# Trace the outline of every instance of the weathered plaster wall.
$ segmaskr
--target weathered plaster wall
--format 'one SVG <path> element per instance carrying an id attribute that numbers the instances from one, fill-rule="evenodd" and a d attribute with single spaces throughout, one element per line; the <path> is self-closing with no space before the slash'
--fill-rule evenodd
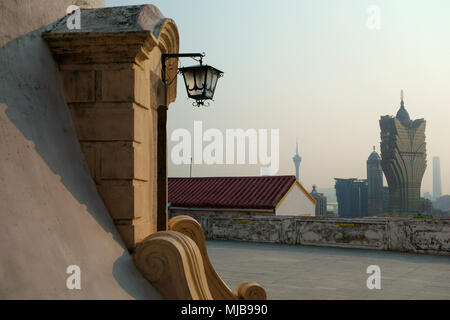
<path id="1" fill-rule="evenodd" d="M 417 252 L 450 255 L 450 219 L 440 219 L 429 220 L 401 218 L 363 218 L 359 219 L 345 218 L 302 217 L 258 216 L 234 217 L 199 215 L 194 216 L 202 226 L 208 240 L 227 240 L 257 242 L 279 243 L 294 245 L 309 245 L 372 249 L 411 252 Z"/>
<path id="2" fill-rule="evenodd" d="M 64 16 L 68 7 L 73 4 L 83 8 L 95 8 L 104 7 L 106 1 L 102 0 L 2 0 L 0 3 L 0 47 L 15 38 L 32 31 L 38 29 L 55 21 Z"/>

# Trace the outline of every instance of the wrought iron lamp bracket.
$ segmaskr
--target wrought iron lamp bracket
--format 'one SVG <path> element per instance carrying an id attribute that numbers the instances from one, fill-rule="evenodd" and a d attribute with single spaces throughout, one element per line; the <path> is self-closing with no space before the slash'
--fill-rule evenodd
<path id="1" fill-rule="evenodd" d="M 165 79 L 166 73 L 166 63 L 167 59 L 172 58 L 178 58 L 187 57 L 191 58 L 196 61 L 198 61 L 202 66 L 203 60 L 203 56 L 204 58 L 206 54 L 204 52 L 202 53 L 182 53 L 166 54 L 162 54 L 162 76 L 163 82 L 166 82 L 166 77 Z M 178 69 L 177 74 L 181 73 Z M 173 80 L 173 78 L 170 82 L 170 84 Z"/>

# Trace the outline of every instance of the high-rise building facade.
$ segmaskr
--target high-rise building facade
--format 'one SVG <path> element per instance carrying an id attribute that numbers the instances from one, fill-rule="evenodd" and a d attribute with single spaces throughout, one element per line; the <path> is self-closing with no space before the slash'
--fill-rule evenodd
<path id="1" fill-rule="evenodd" d="M 389 197 L 389 188 L 387 186 L 383 186 L 383 213 L 391 213 Z"/>
<path id="2" fill-rule="evenodd" d="M 405 215 L 409 213 L 416 213 L 421 211 L 420 192 L 422 179 L 426 168 L 426 154 L 425 131 L 426 121 L 423 119 L 411 120 L 404 106 L 403 95 L 402 90 L 401 99 L 401 106 L 397 113 L 396 117 L 388 116 L 382 116 L 380 120 L 381 136 L 381 166 L 387 180 L 389 189 L 389 198 L 391 210 L 393 214 Z"/>
<path id="3" fill-rule="evenodd" d="M 299 182 L 299 169 L 301 161 L 302 160 L 298 153 L 298 142 L 296 142 L 296 153 L 293 158 L 293 161 L 295 166 L 296 172 L 296 178 Z"/>
<path id="4" fill-rule="evenodd" d="M 433 157 L 433 199 L 436 199 L 442 196 L 441 182 L 440 165 L 440 158 L 438 157 Z"/>
<path id="5" fill-rule="evenodd" d="M 373 147 L 373 152 L 370 154 L 366 163 L 367 165 L 367 173 L 368 195 L 368 216 L 378 215 L 383 213 L 383 174 L 380 163 L 381 159 L 377 152 L 375 151 L 375 147 Z"/>
<path id="6" fill-rule="evenodd" d="M 310 194 L 316 201 L 317 202 L 315 211 L 315 215 L 318 216 L 326 216 L 327 214 L 327 200 L 326 196 L 322 193 L 320 193 L 316 190 L 316 186 L 314 185 L 313 184 L 313 189 Z"/>
<path id="7" fill-rule="evenodd" d="M 346 179 L 335 178 L 335 186 L 338 205 L 338 215 L 341 217 L 362 217 L 367 216 L 368 212 L 368 203 L 367 184 L 367 180 L 362 180 L 354 178 Z"/>

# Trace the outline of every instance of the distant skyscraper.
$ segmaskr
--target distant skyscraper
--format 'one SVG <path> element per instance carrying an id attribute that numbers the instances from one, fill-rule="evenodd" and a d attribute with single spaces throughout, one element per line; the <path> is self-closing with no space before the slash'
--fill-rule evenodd
<path id="1" fill-rule="evenodd" d="M 301 158 L 298 153 L 298 140 L 296 143 L 296 153 L 293 158 L 293 160 L 296 170 L 296 179 L 299 180 L 299 167 L 301 162 Z"/>
<path id="2" fill-rule="evenodd" d="M 441 184 L 440 165 L 440 158 L 438 157 L 433 157 L 433 198 L 436 199 L 442 196 Z"/>
<path id="3" fill-rule="evenodd" d="M 317 202 L 316 206 L 315 215 L 318 216 L 326 216 L 327 214 L 327 200 L 326 195 L 325 197 L 323 193 L 319 193 L 316 189 L 316 187 L 317 186 L 313 185 L 313 189 L 310 194 L 316 201 Z"/>
<path id="4" fill-rule="evenodd" d="M 426 168 L 426 154 L 425 131 L 426 122 L 424 119 L 410 120 L 409 115 L 404 106 L 403 95 L 403 90 L 401 93 L 401 105 L 395 118 L 391 116 L 382 116 L 380 120 L 381 136 L 381 166 L 388 182 L 389 190 L 389 198 L 391 209 L 393 214 L 405 214 L 409 213 L 420 212 L 421 208 L 420 195 L 421 182 Z"/>
<path id="5" fill-rule="evenodd" d="M 423 194 L 423 198 L 431 200 L 433 199 L 433 196 L 428 192 L 424 192 Z"/>
<path id="6" fill-rule="evenodd" d="M 383 212 L 386 213 L 391 213 L 389 197 L 389 188 L 385 186 L 383 186 Z"/>
<path id="7" fill-rule="evenodd" d="M 383 213 L 383 175 L 380 163 L 381 159 L 377 152 L 375 151 L 375 147 L 373 147 L 373 152 L 370 154 L 366 163 L 367 165 L 367 172 L 368 194 L 368 216 L 377 215 Z"/>
<path id="8" fill-rule="evenodd" d="M 362 217 L 367 216 L 368 212 L 367 180 L 361 180 L 353 178 L 349 179 L 343 179 L 335 178 L 336 182 L 335 183 L 336 194 L 338 203 L 338 215 L 341 217 Z"/>

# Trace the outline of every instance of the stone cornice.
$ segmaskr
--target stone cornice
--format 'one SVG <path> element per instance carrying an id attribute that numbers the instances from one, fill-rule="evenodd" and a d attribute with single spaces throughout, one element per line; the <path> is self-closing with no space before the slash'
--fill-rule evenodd
<path id="1" fill-rule="evenodd" d="M 78 33 L 64 34 L 44 33 L 42 37 L 46 40 L 59 63 L 75 63 L 79 64 L 100 63 L 112 63 L 139 62 L 143 61 L 145 56 L 159 43 L 150 32 L 142 32 L 112 33 Z"/>

